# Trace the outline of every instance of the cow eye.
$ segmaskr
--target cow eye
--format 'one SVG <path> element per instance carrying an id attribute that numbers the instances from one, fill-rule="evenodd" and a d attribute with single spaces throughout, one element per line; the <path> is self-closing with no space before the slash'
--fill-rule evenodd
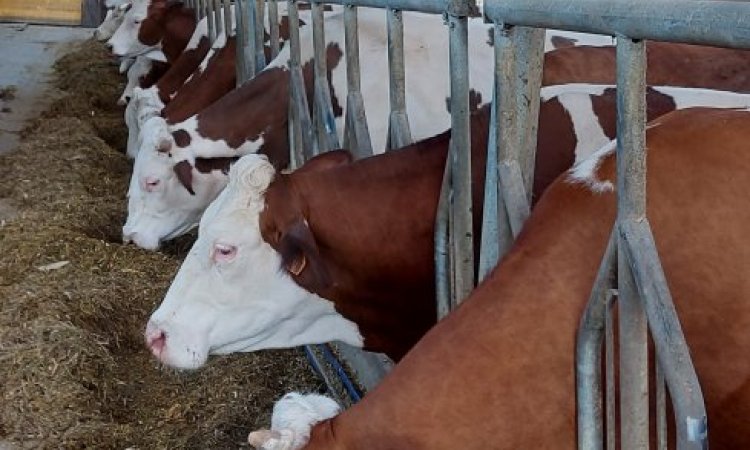
<path id="1" fill-rule="evenodd" d="M 237 251 L 237 247 L 235 246 L 218 243 L 215 243 L 213 251 L 213 260 L 216 262 L 228 262 L 234 259 L 236 255 Z"/>

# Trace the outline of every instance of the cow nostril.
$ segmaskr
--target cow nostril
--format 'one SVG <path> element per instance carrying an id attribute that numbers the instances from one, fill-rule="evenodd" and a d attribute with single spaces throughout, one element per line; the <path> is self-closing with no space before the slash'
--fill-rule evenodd
<path id="1" fill-rule="evenodd" d="M 146 333 L 148 334 L 146 336 L 147 345 L 151 351 L 155 356 L 159 356 L 162 352 L 166 344 L 166 333 L 162 330 L 157 329 Z"/>

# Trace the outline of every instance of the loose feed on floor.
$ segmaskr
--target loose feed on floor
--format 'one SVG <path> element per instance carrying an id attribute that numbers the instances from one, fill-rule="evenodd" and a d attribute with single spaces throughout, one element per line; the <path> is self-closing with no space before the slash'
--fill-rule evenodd
<path id="1" fill-rule="evenodd" d="M 121 228 L 125 215 L 125 196 L 131 168 L 123 154 L 126 132 L 121 109 L 115 105 L 124 81 L 102 45 L 91 41 L 79 45 L 55 64 L 55 86 L 64 92 L 43 115 L 25 130 L 20 147 L 11 154 L 0 158 L 0 199 L 18 209 L 17 217 L 0 223 L 0 438 L 19 444 L 19 448 L 206 449 L 243 448 L 248 431 L 267 425 L 273 402 L 289 390 L 315 391 L 321 389 L 299 350 L 261 352 L 212 358 L 207 367 L 195 372 L 177 372 L 159 365 L 143 345 L 142 332 L 149 314 L 161 300 L 192 238 L 171 245 L 165 252 L 151 252 L 120 244 Z"/>

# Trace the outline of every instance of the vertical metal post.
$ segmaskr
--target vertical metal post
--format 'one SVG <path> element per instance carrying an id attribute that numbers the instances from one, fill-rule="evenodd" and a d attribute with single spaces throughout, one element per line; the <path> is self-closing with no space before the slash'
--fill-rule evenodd
<path id="1" fill-rule="evenodd" d="M 196 19 L 196 21 L 200 21 L 202 17 L 202 0 L 194 0 L 192 8 L 193 7 Z"/>
<path id="2" fill-rule="evenodd" d="M 243 16 L 242 20 L 243 28 L 243 57 L 245 64 L 245 75 L 247 81 L 256 75 L 255 54 L 255 33 L 257 20 L 256 15 L 255 0 L 245 0 L 243 3 Z"/>
<path id="3" fill-rule="evenodd" d="M 271 59 L 274 60 L 279 53 L 280 49 L 279 15 L 278 12 L 278 4 L 277 0 L 268 0 L 268 19 L 269 23 L 270 37 Z"/>
<path id="4" fill-rule="evenodd" d="M 544 56 L 544 39 L 546 30 L 523 27 L 517 28 L 516 53 L 518 57 L 516 72 L 517 77 L 516 100 L 518 115 L 517 119 L 519 128 L 518 135 L 519 162 L 528 204 L 532 203 L 533 187 L 533 180 L 537 142 L 538 119 L 540 103 L 540 94 Z"/>
<path id="5" fill-rule="evenodd" d="M 634 41 L 622 36 L 617 36 L 617 100 L 618 118 L 617 161 L 618 209 L 617 226 L 621 228 L 624 222 L 644 220 L 646 211 L 645 192 L 645 122 L 645 76 L 646 58 L 644 41 Z M 647 337 L 647 320 L 626 254 L 626 243 L 621 236 L 618 240 L 618 274 L 620 349 L 621 450 L 648 449 L 649 433 L 648 370 Z"/>
<path id="6" fill-rule="evenodd" d="M 305 85 L 300 61 L 301 49 L 299 30 L 299 17 L 297 0 L 288 0 L 290 61 L 289 60 L 290 78 L 290 119 L 289 123 L 290 147 L 290 164 L 292 168 L 299 167 L 308 157 L 312 156 L 313 148 L 312 122 L 309 116 L 308 102 L 305 92 Z"/>
<path id="7" fill-rule="evenodd" d="M 222 10 L 221 0 L 211 0 L 214 17 L 214 23 L 215 31 L 217 38 L 224 30 L 222 16 L 223 8 Z"/>
<path id="8" fill-rule="evenodd" d="M 499 223 L 500 215 L 498 209 L 499 203 L 498 196 L 500 195 L 499 190 L 497 146 L 497 108 L 498 104 L 497 93 L 497 88 L 495 85 L 493 92 L 486 159 L 484 195 L 483 214 L 481 232 L 480 257 L 477 277 L 479 282 L 483 281 L 499 261 L 500 251 L 500 231 Z M 496 32 L 497 26 L 495 26 L 492 33 Z"/>
<path id="9" fill-rule="evenodd" d="M 205 17 L 207 17 L 208 33 L 209 40 L 212 44 L 215 42 L 217 35 L 215 27 L 214 11 L 214 7 L 213 0 L 204 0 L 205 13 Z"/>
<path id="10" fill-rule="evenodd" d="M 344 8 L 345 36 L 345 48 L 347 71 L 347 102 L 343 146 L 353 152 L 356 158 L 366 157 L 372 155 L 372 147 L 361 89 L 360 77 L 361 73 L 359 54 L 358 21 L 357 6 L 347 5 Z"/>
<path id="11" fill-rule="evenodd" d="M 387 8 L 387 17 L 388 47 L 390 92 L 390 103 L 389 130 L 387 144 L 387 149 L 399 148 L 411 144 L 412 141 L 406 108 L 405 91 L 405 65 L 403 43 L 403 16 L 401 11 L 391 8 Z"/>
<path id="12" fill-rule="evenodd" d="M 266 65 L 264 46 L 265 33 L 264 22 L 264 18 L 265 0 L 255 0 L 255 3 L 251 2 L 251 8 L 254 12 L 253 42 L 255 73 L 256 74 L 264 69 Z"/>
<path id="13" fill-rule="evenodd" d="M 235 0 L 235 17 L 236 23 L 235 27 L 236 45 L 236 60 L 237 86 L 240 86 L 249 78 L 247 74 L 247 63 L 245 59 L 246 38 L 245 23 L 246 19 L 245 14 L 245 0 Z"/>
<path id="14" fill-rule="evenodd" d="M 448 13 L 450 70 L 452 131 L 450 145 L 451 149 L 449 153 L 452 166 L 452 180 L 453 200 L 452 204 L 453 226 L 452 233 L 454 250 L 454 297 L 452 303 L 456 305 L 469 295 L 474 287 L 474 252 L 471 155 L 469 113 L 468 32 L 468 16 L 458 14 L 462 12 Z"/>
<path id="15" fill-rule="evenodd" d="M 325 42 L 324 17 L 323 4 L 313 1 L 311 8 L 312 17 L 315 79 L 313 121 L 317 145 L 317 154 L 339 147 L 338 139 L 327 76 L 327 50 Z"/>
<path id="16" fill-rule="evenodd" d="M 232 11 L 232 5 L 231 0 L 222 0 L 223 13 L 224 25 L 224 29 L 228 38 L 234 35 L 233 28 L 234 23 Z"/>

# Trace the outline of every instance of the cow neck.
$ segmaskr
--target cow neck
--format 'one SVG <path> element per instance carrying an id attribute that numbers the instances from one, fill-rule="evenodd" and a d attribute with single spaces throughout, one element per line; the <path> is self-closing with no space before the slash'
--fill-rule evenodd
<path id="1" fill-rule="evenodd" d="M 177 60 L 187 45 L 197 25 L 194 14 L 191 9 L 186 8 L 181 4 L 177 4 L 169 6 L 165 14 L 164 24 L 165 28 L 165 33 L 161 44 L 162 50 L 168 61 L 173 62 Z"/>
<path id="2" fill-rule="evenodd" d="M 165 74 L 156 84 L 158 90 L 158 94 L 162 102 L 166 104 L 170 102 L 171 98 L 177 91 L 181 89 L 185 81 L 198 66 L 209 51 L 210 46 L 208 37 L 204 36 L 199 40 L 198 46 L 194 49 L 184 50 Z"/>
<path id="3" fill-rule="evenodd" d="M 163 110 L 163 114 L 168 124 L 175 124 L 185 120 L 209 106 L 234 88 L 236 83 L 235 53 L 236 49 L 236 37 L 230 37 L 226 45 L 213 56 L 203 72 L 196 76 L 197 72 L 193 76 L 184 86 L 178 90 L 176 95 Z"/>
<path id="4" fill-rule="evenodd" d="M 436 321 L 433 250 L 434 246 L 434 225 L 450 135 L 446 132 L 411 146 L 359 161 L 323 174 L 301 173 L 288 177 L 333 279 L 342 282 L 316 293 L 334 302 L 342 315 L 358 324 L 365 339 L 366 348 L 386 353 L 398 360 Z M 475 223 L 477 232 L 481 215 L 481 188 L 483 184 L 487 110 L 474 123 L 476 144 L 472 146 L 475 186 Z"/>
<path id="5" fill-rule="evenodd" d="M 359 403 L 331 421 L 322 422 L 314 428 L 310 445 L 304 449 L 380 449 L 447 450 L 469 442 L 472 448 L 575 448 L 575 411 L 573 362 L 575 331 L 599 265 L 614 216 L 613 195 L 607 194 L 592 200 L 588 189 L 568 185 L 542 198 L 511 252 L 502 263 L 462 306 L 430 331 L 379 386 Z M 414 437 L 419 441 L 404 441 L 404 436 Z M 544 220 L 551 215 L 557 220 Z"/>

